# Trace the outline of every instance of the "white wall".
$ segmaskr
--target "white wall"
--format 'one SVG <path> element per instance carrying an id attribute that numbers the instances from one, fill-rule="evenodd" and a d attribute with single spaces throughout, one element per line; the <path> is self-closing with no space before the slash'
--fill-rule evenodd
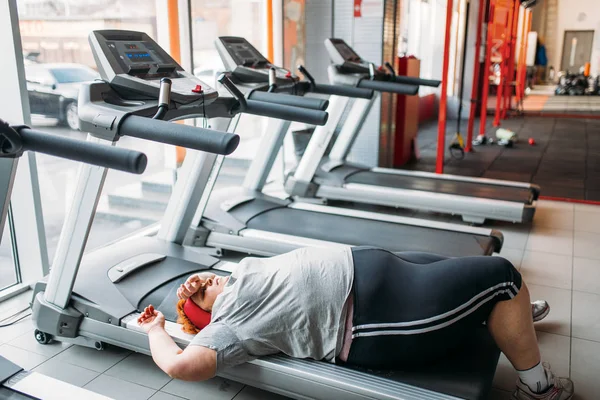
<path id="1" fill-rule="evenodd" d="M 552 64 L 557 72 L 560 68 L 565 30 L 594 30 L 595 32 L 591 62 L 591 74 L 596 75 L 600 74 L 600 12 L 598 12 L 599 0 L 559 0 L 558 7 L 558 21 L 556 43 L 556 54 L 552 55 L 548 54 L 549 60 L 549 66 Z"/>

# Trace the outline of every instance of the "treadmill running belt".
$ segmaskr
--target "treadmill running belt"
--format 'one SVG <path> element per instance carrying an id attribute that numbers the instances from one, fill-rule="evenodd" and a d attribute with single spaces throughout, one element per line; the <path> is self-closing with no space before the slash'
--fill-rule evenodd
<path id="1" fill-rule="evenodd" d="M 482 184 L 482 183 L 452 181 L 443 179 L 438 179 L 382 173 L 370 171 L 360 171 L 347 177 L 344 183 L 350 183 L 363 184 L 384 187 L 424 191 L 447 194 L 498 200 L 502 200 L 526 204 L 531 204 L 534 198 L 532 191 L 527 188 L 520 188 Z"/>
<path id="2" fill-rule="evenodd" d="M 450 257 L 467 256 L 490 255 L 501 246 L 497 239 L 488 236 L 423 227 L 406 225 L 323 213 L 289 208 L 278 208 L 261 213 L 248 221 L 247 226 L 249 228 L 291 235 L 354 245 L 361 245 L 381 247 L 393 251 L 414 251 L 431 252 Z"/>

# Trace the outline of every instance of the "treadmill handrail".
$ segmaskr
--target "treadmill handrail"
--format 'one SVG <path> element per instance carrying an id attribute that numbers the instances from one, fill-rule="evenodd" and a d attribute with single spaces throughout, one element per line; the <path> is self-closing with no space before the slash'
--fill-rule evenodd
<path id="1" fill-rule="evenodd" d="M 326 110 L 329 104 L 329 101 L 325 99 L 302 97 L 279 93 L 267 92 L 255 90 L 250 93 L 247 97 L 248 99 L 271 103 L 303 108 L 322 111 Z"/>
<path id="2" fill-rule="evenodd" d="M 239 135 L 225 132 L 221 132 L 210 129 L 203 128 L 181 124 L 176 124 L 166 121 L 133 115 L 129 115 L 120 121 L 119 134 L 123 136 L 130 136 L 162 143 L 174 145 L 207 152 L 224 155 L 229 155 L 236 149 L 240 141 Z"/>
<path id="3" fill-rule="evenodd" d="M 328 113 L 323 111 L 290 106 L 279 104 L 270 103 L 262 101 L 250 100 L 246 100 L 246 108 L 240 112 L 289 121 L 293 121 L 315 125 L 325 125 L 328 119 Z"/>
<path id="4" fill-rule="evenodd" d="M 144 172 L 147 165 L 147 158 L 144 153 L 134 150 L 112 147 L 71 138 L 51 134 L 24 126 L 9 126 L 0 119 L 0 134 L 11 132 L 13 137 L 18 137 L 17 142 L 11 141 L 5 141 L 2 146 L 0 157 L 19 157 L 23 151 L 32 151 L 71 160 L 113 169 L 136 174 L 140 174 Z"/>
<path id="5" fill-rule="evenodd" d="M 399 75 L 394 76 L 388 75 L 391 80 L 397 83 L 422 86 L 437 87 L 442 83 L 438 80 L 433 80 L 414 77 L 406 76 L 397 76 Z"/>
<path id="6" fill-rule="evenodd" d="M 382 92 L 387 92 L 399 94 L 404 95 L 414 95 L 418 94 L 419 86 L 409 85 L 387 81 L 382 81 L 366 79 L 362 79 L 358 82 L 357 87 L 362 88 L 366 88 L 376 90 Z"/>
<path id="7" fill-rule="evenodd" d="M 371 99 L 375 94 L 374 90 L 365 88 L 344 86 L 342 85 L 334 85 L 322 84 L 311 84 L 308 91 L 315 93 L 329 95 L 333 95 L 356 98 L 367 99 Z"/>

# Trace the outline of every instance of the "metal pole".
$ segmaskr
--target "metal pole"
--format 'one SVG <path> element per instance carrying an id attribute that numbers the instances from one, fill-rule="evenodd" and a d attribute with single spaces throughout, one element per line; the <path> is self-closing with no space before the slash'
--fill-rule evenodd
<path id="1" fill-rule="evenodd" d="M 438 143 L 436 167 L 436 173 L 441 174 L 443 172 L 445 149 L 445 136 L 446 130 L 447 108 L 448 75 L 450 50 L 450 35 L 452 19 L 453 5 L 453 0 L 448 0 L 447 5 L 446 26 L 444 46 L 444 55 L 442 73 L 442 79 L 440 99 L 440 109 L 438 123 Z"/>
<path id="2" fill-rule="evenodd" d="M 485 136 L 486 121 L 487 115 L 487 105 L 489 90 L 489 73 L 491 62 L 492 32 L 491 26 L 493 25 L 494 18 L 495 0 L 490 0 L 490 4 L 488 21 L 487 32 L 487 38 L 484 67 L 483 72 L 483 78 L 482 101 L 480 113 L 480 125 L 479 136 Z"/>
<path id="3" fill-rule="evenodd" d="M 529 45 L 528 39 L 529 39 L 528 33 L 531 31 L 532 19 L 532 12 L 529 10 L 525 10 L 526 16 L 527 26 L 525 34 L 525 45 L 523 53 L 523 66 L 521 74 L 522 74 L 522 81 L 523 83 L 521 97 L 524 98 L 525 94 L 525 87 L 527 86 L 527 82 L 526 78 L 527 74 L 527 60 L 526 62 L 527 54 L 527 49 Z"/>
<path id="4" fill-rule="evenodd" d="M 527 11 L 523 9 L 523 19 L 521 25 L 521 37 L 517 67 L 516 88 L 516 100 L 518 105 L 520 105 L 522 100 L 522 88 L 524 84 L 522 80 L 522 72 L 524 61 L 525 51 L 526 37 Z"/>
<path id="5" fill-rule="evenodd" d="M 507 114 L 512 104 L 513 83 L 515 79 L 514 75 L 515 73 L 515 61 L 516 41 L 518 30 L 518 22 L 520 2 L 515 1 L 513 8 L 513 16 L 511 26 L 511 36 L 510 41 L 509 56 L 507 60 L 508 66 L 508 75 L 505 86 L 505 93 L 504 108 L 502 112 L 502 119 L 506 119 Z"/>
<path id="6" fill-rule="evenodd" d="M 485 4 L 485 0 L 479 0 L 479 5 L 477 21 L 477 34 L 475 46 L 475 56 L 473 74 L 473 80 L 471 98 L 470 114 L 467 131 L 467 137 L 465 151 L 469 153 L 472 149 L 474 122 L 476 116 L 477 100 L 479 84 L 480 68 L 481 38 Z"/>
<path id="7" fill-rule="evenodd" d="M 498 85 L 496 103 L 495 117 L 494 119 L 493 126 L 496 127 L 500 126 L 501 108 L 503 104 L 504 88 L 507 76 L 506 66 L 508 55 L 509 37 L 507 37 L 506 33 L 511 31 L 512 15 L 512 6 L 509 10 L 509 13 L 506 20 L 504 24 L 504 31 L 505 33 L 501 51 L 500 72 L 500 81 Z"/>
<path id="8" fill-rule="evenodd" d="M 465 28 L 463 44 L 463 49 L 461 71 L 460 85 L 459 98 L 459 104 L 457 124 L 457 132 L 460 132 L 460 125 L 462 117 L 463 104 L 464 84 L 466 64 L 466 53 L 468 37 L 469 28 L 468 24 L 469 20 L 470 5 L 470 1 L 467 1 L 466 6 L 465 24 Z"/>

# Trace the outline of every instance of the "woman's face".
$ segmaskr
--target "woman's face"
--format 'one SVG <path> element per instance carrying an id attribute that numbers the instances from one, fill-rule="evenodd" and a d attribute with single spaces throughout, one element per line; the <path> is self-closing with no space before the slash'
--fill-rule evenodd
<path id="1" fill-rule="evenodd" d="M 215 301 L 218 295 L 222 293 L 225 286 L 230 276 L 220 276 L 210 273 L 201 273 L 199 276 L 199 280 L 200 288 L 191 298 L 197 305 L 206 311 L 211 312 Z"/>

